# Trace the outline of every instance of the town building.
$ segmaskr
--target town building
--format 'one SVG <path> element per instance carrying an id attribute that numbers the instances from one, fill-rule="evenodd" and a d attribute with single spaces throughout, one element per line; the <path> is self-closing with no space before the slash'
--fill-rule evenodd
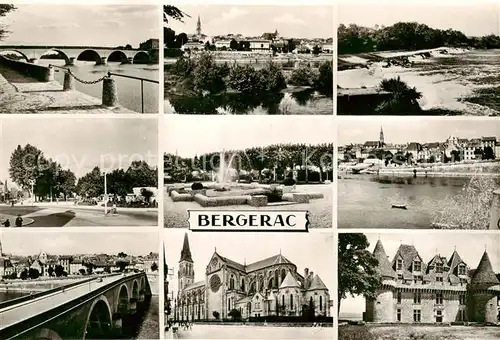
<path id="1" fill-rule="evenodd" d="M 260 39 L 250 39 L 246 41 L 248 41 L 250 50 L 253 51 L 267 51 L 271 49 L 271 42 L 270 40 Z"/>
<path id="2" fill-rule="evenodd" d="M 225 49 L 230 50 L 231 40 L 217 40 L 213 42 L 217 50 Z"/>
<path id="3" fill-rule="evenodd" d="M 228 319 L 232 310 L 236 310 L 240 312 L 243 319 L 273 315 L 288 316 L 301 316 L 303 311 L 303 306 L 309 306 L 316 316 L 330 316 L 330 309 L 331 303 L 329 291 L 319 276 L 306 268 L 303 275 L 298 273 L 296 265 L 280 254 L 249 264 L 242 264 L 222 256 L 215 250 L 206 267 L 205 279 L 195 282 L 194 271 L 194 263 L 192 259 L 187 234 L 185 234 L 179 263 L 178 278 L 178 293 L 174 309 L 176 320 L 185 320 Z"/>
<path id="4" fill-rule="evenodd" d="M 8 276 L 15 272 L 15 269 L 11 262 L 9 257 L 3 254 L 2 244 L 0 239 L 0 279 L 5 276 Z"/>
<path id="5" fill-rule="evenodd" d="M 376 269 L 381 281 L 374 298 L 366 297 L 366 310 L 362 317 L 366 322 L 383 323 L 432 323 L 469 322 L 496 323 L 498 312 L 498 298 L 500 294 L 500 283 L 492 268 L 487 252 L 485 251 L 476 270 L 471 270 L 461 258 L 456 250 L 452 253 L 449 259 L 438 254 L 426 262 L 419 254 L 416 248 L 412 245 L 401 245 L 390 263 L 383 247 L 382 242 L 378 240 L 373 253 L 378 262 Z"/>

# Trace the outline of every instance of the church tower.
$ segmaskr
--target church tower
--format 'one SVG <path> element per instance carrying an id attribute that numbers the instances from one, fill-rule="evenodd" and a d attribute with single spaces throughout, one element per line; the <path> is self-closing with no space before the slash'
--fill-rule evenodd
<path id="1" fill-rule="evenodd" d="M 380 148 L 381 147 L 385 145 L 384 136 L 383 130 L 381 126 L 380 134 L 379 139 Z"/>
<path id="2" fill-rule="evenodd" d="M 178 287 L 179 291 L 181 291 L 194 282 L 194 264 L 191 255 L 188 239 L 187 232 L 184 237 L 183 246 L 181 252 L 181 257 L 179 262 L 178 279 Z"/>
<path id="3" fill-rule="evenodd" d="M 1 238 L 0 240 L 0 257 L 4 256 L 3 255 L 2 248 Z"/>
<path id="4" fill-rule="evenodd" d="M 197 32 L 198 37 L 201 36 L 201 22 L 199 14 L 198 17 L 196 30 L 196 34 Z"/>

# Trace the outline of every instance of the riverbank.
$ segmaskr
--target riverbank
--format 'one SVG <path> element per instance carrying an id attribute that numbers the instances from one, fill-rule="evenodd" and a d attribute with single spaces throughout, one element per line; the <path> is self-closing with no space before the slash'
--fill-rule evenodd
<path id="1" fill-rule="evenodd" d="M 41 278 L 33 280 L 22 280 L 18 279 L 14 280 L 3 280 L 4 283 L 0 283 L 0 291 L 7 292 L 11 291 L 16 292 L 40 292 L 56 288 L 74 283 L 80 281 L 91 278 L 93 276 L 73 276 L 75 277 L 53 278 Z"/>
<path id="2" fill-rule="evenodd" d="M 159 296 L 155 295 L 151 299 L 150 306 L 146 312 L 138 333 L 136 339 L 158 339 L 160 334 L 159 333 L 160 329 L 159 316 Z"/>
<path id="3" fill-rule="evenodd" d="M 110 108 L 102 106 L 101 100 L 82 93 L 76 90 L 70 91 L 63 91 L 63 87 L 56 81 L 44 82 L 40 82 L 11 70 L 0 64 L 0 113 L 13 114 L 30 114 L 34 113 L 47 114 L 105 114 L 128 113 L 136 113 L 121 106 Z"/>
<path id="4" fill-rule="evenodd" d="M 399 77 L 411 87 L 415 87 L 423 96 L 418 102 L 423 111 L 422 115 L 471 115 L 496 116 L 500 114 L 500 105 L 495 101 L 500 84 L 500 77 L 491 76 L 500 72 L 500 62 L 498 64 L 499 50 L 474 50 L 450 48 L 439 48 L 428 50 L 365 53 L 353 55 L 338 55 L 339 65 L 338 80 L 339 92 L 355 89 L 363 89 L 370 92 L 378 86 L 382 80 Z M 408 60 L 406 66 L 387 62 L 391 59 Z"/>

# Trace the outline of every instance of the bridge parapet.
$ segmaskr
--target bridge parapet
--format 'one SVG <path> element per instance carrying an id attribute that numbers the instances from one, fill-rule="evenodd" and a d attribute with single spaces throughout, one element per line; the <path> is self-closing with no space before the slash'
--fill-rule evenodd
<path id="1" fill-rule="evenodd" d="M 4 64 L 4 65 L 21 73 L 29 76 L 40 81 L 47 82 L 54 81 L 54 69 L 44 66 L 38 65 L 34 63 L 29 63 L 10 59 L 0 55 L 0 63 Z"/>
<path id="2" fill-rule="evenodd" d="M 19 315 L 19 322 L 15 322 L 2 329 L 0 324 L 0 339 L 7 339 L 92 339 L 117 337 L 123 333 L 127 334 L 131 331 L 129 327 L 134 326 L 134 320 L 139 320 L 137 313 L 142 311 L 149 306 L 150 296 L 141 304 L 133 295 L 135 291 L 139 297 L 139 291 L 150 286 L 145 273 L 140 273 L 119 277 L 113 275 L 104 278 L 111 282 L 96 289 L 91 289 L 91 282 L 96 278 L 72 286 L 80 294 L 82 289 L 89 289 L 89 293 L 84 293 L 67 302 L 42 311 L 34 316 L 24 320 L 25 315 Z M 16 308 L 24 308 L 20 302 L 19 307 L 11 305 L 7 312 L 6 320 L 12 320 L 13 314 L 15 317 Z M 49 304 L 51 297 L 50 296 L 33 304 L 32 308 Z M 64 291 L 69 286 L 60 288 Z M 142 282 L 145 287 L 141 287 Z"/>

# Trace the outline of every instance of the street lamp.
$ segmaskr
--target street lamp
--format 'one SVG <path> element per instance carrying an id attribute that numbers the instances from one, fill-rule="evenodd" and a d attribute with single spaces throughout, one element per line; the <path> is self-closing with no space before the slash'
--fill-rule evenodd
<path id="1" fill-rule="evenodd" d="M 103 172 L 104 178 L 104 212 L 106 217 L 107 215 L 107 204 L 108 200 L 107 189 L 107 179 L 106 172 Z"/>
<path id="2" fill-rule="evenodd" d="M 31 187 L 31 199 L 32 207 L 34 204 L 34 191 L 35 179 L 34 181 L 33 179 L 29 181 L 29 183 Z"/>

